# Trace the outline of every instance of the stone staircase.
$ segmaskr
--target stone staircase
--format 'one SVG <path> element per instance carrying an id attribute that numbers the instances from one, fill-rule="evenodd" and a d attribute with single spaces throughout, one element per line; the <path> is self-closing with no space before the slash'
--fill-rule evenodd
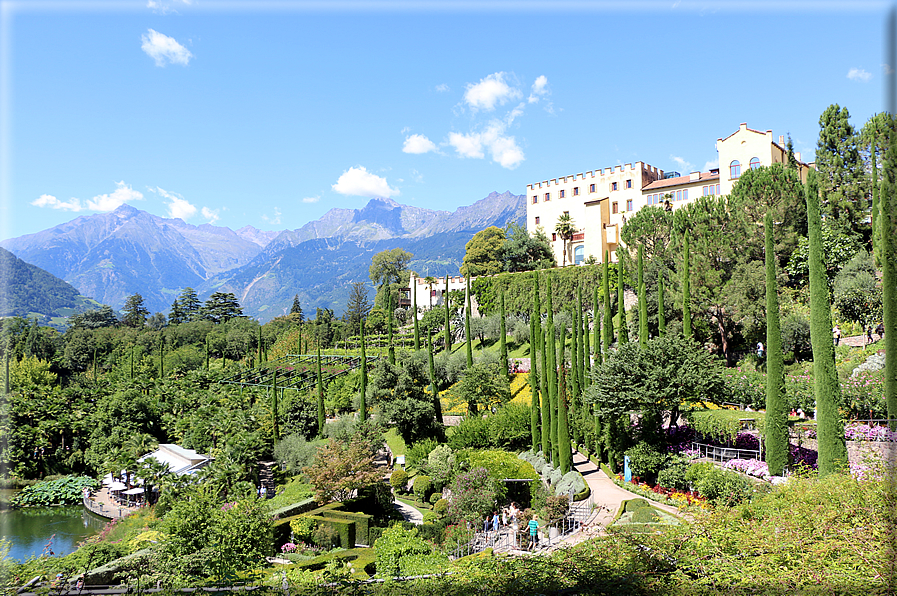
<path id="1" fill-rule="evenodd" d="M 258 471 L 259 483 L 260 487 L 265 487 L 268 498 L 273 497 L 276 490 L 273 471 L 276 462 L 272 461 L 258 461 L 259 468 Z"/>

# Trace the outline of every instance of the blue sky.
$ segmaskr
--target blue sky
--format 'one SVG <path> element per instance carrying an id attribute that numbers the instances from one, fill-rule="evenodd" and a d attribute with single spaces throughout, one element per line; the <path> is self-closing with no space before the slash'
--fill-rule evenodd
<path id="1" fill-rule="evenodd" d="M 360 208 L 374 195 L 425 208 L 452 210 L 496 191 L 523 194 L 527 183 L 638 160 L 682 173 L 705 168 L 716 161 L 715 140 L 734 132 L 742 121 L 752 128 L 791 135 L 804 160 L 813 158 L 820 114 L 832 102 L 847 107 L 857 128 L 884 105 L 884 2 L 490 2 L 262 2 L 258 3 L 168 0 L 99 2 L 0 2 L 0 104 L 0 238 L 36 232 L 80 216 L 110 210 L 124 202 L 158 215 L 180 217 L 189 222 L 277 230 L 297 228 L 334 207 Z"/>

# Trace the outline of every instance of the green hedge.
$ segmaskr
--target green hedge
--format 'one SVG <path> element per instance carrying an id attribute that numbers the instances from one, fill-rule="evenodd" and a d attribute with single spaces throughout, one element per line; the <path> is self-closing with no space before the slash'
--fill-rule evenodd
<path id="1" fill-rule="evenodd" d="M 289 540 L 291 530 L 290 522 L 301 517 L 314 519 L 316 521 L 326 523 L 335 529 L 340 537 L 340 545 L 344 548 L 353 548 L 357 542 L 364 544 L 369 544 L 371 539 L 369 533 L 371 516 L 361 513 L 342 511 L 343 503 L 336 502 L 312 509 L 304 513 L 276 520 L 273 525 L 273 533 L 276 547 Z"/>
<path id="2" fill-rule="evenodd" d="M 741 427 L 740 419 L 754 418 L 756 428 L 763 428 L 765 415 L 760 412 L 748 412 L 736 410 L 719 409 L 721 410 L 700 410 L 687 413 L 688 422 L 696 432 L 706 437 L 712 437 L 724 441 L 734 440 Z"/>
<path id="3" fill-rule="evenodd" d="M 339 560 L 347 562 L 352 561 L 353 567 L 357 570 L 367 570 L 368 565 L 373 565 L 375 558 L 375 551 L 371 548 L 352 548 L 352 549 L 336 551 L 323 554 L 308 560 L 293 563 L 294 568 L 312 571 L 321 570 L 330 562 L 335 560 Z"/>
<path id="4" fill-rule="evenodd" d="M 316 508 L 316 503 L 313 498 L 309 498 L 302 501 L 282 507 L 271 512 L 272 517 L 276 520 L 286 517 L 296 516 Z"/>

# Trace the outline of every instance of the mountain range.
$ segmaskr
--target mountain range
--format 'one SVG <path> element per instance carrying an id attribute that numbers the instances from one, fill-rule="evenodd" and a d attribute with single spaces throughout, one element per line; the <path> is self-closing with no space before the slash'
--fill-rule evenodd
<path id="1" fill-rule="evenodd" d="M 367 280 L 371 257 L 379 251 L 400 247 L 414 254 L 410 267 L 422 275 L 458 274 L 466 243 L 476 232 L 491 225 L 504 227 L 511 223 L 525 223 L 525 196 L 494 192 L 475 203 L 452 212 L 425 209 L 375 197 L 360 209 L 334 209 L 297 229 L 273 233 L 246 226 L 237 230 L 207 224 L 195 226 L 178 219 L 161 218 L 125 204 L 108 213 L 83 216 L 44 231 L 2 241 L 0 245 L 27 263 L 33 264 L 68 282 L 81 293 L 118 310 L 132 293 L 140 293 L 151 312 L 166 312 L 184 287 L 194 287 L 202 300 L 215 291 L 234 292 L 247 314 L 265 320 L 288 312 L 296 293 L 308 315 L 317 307 L 330 308 L 341 314 L 348 297 L 348 283 Z"/>

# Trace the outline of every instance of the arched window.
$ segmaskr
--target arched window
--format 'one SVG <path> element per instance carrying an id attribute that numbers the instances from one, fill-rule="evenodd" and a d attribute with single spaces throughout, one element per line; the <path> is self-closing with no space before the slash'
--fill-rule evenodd
<path id="1" fill-rule="evenodd" d="M 760 162 L 759 158 L 755 157 L 752 157 L 750 161 L 750 169 L 756 169 L 760 167 Z"/>
<path id="2" fill-rule="evenodd" d="M 584 261 L 584 245 L 581 244 L 574 247 L 574 264 L 578 265 Z"/>
<path id="3" fill-rule="evenodd" d="M 741 167 L 739 160 L 733 160 L 730 164 L 730 179 L 736 179 L 740 177 Z"/>

